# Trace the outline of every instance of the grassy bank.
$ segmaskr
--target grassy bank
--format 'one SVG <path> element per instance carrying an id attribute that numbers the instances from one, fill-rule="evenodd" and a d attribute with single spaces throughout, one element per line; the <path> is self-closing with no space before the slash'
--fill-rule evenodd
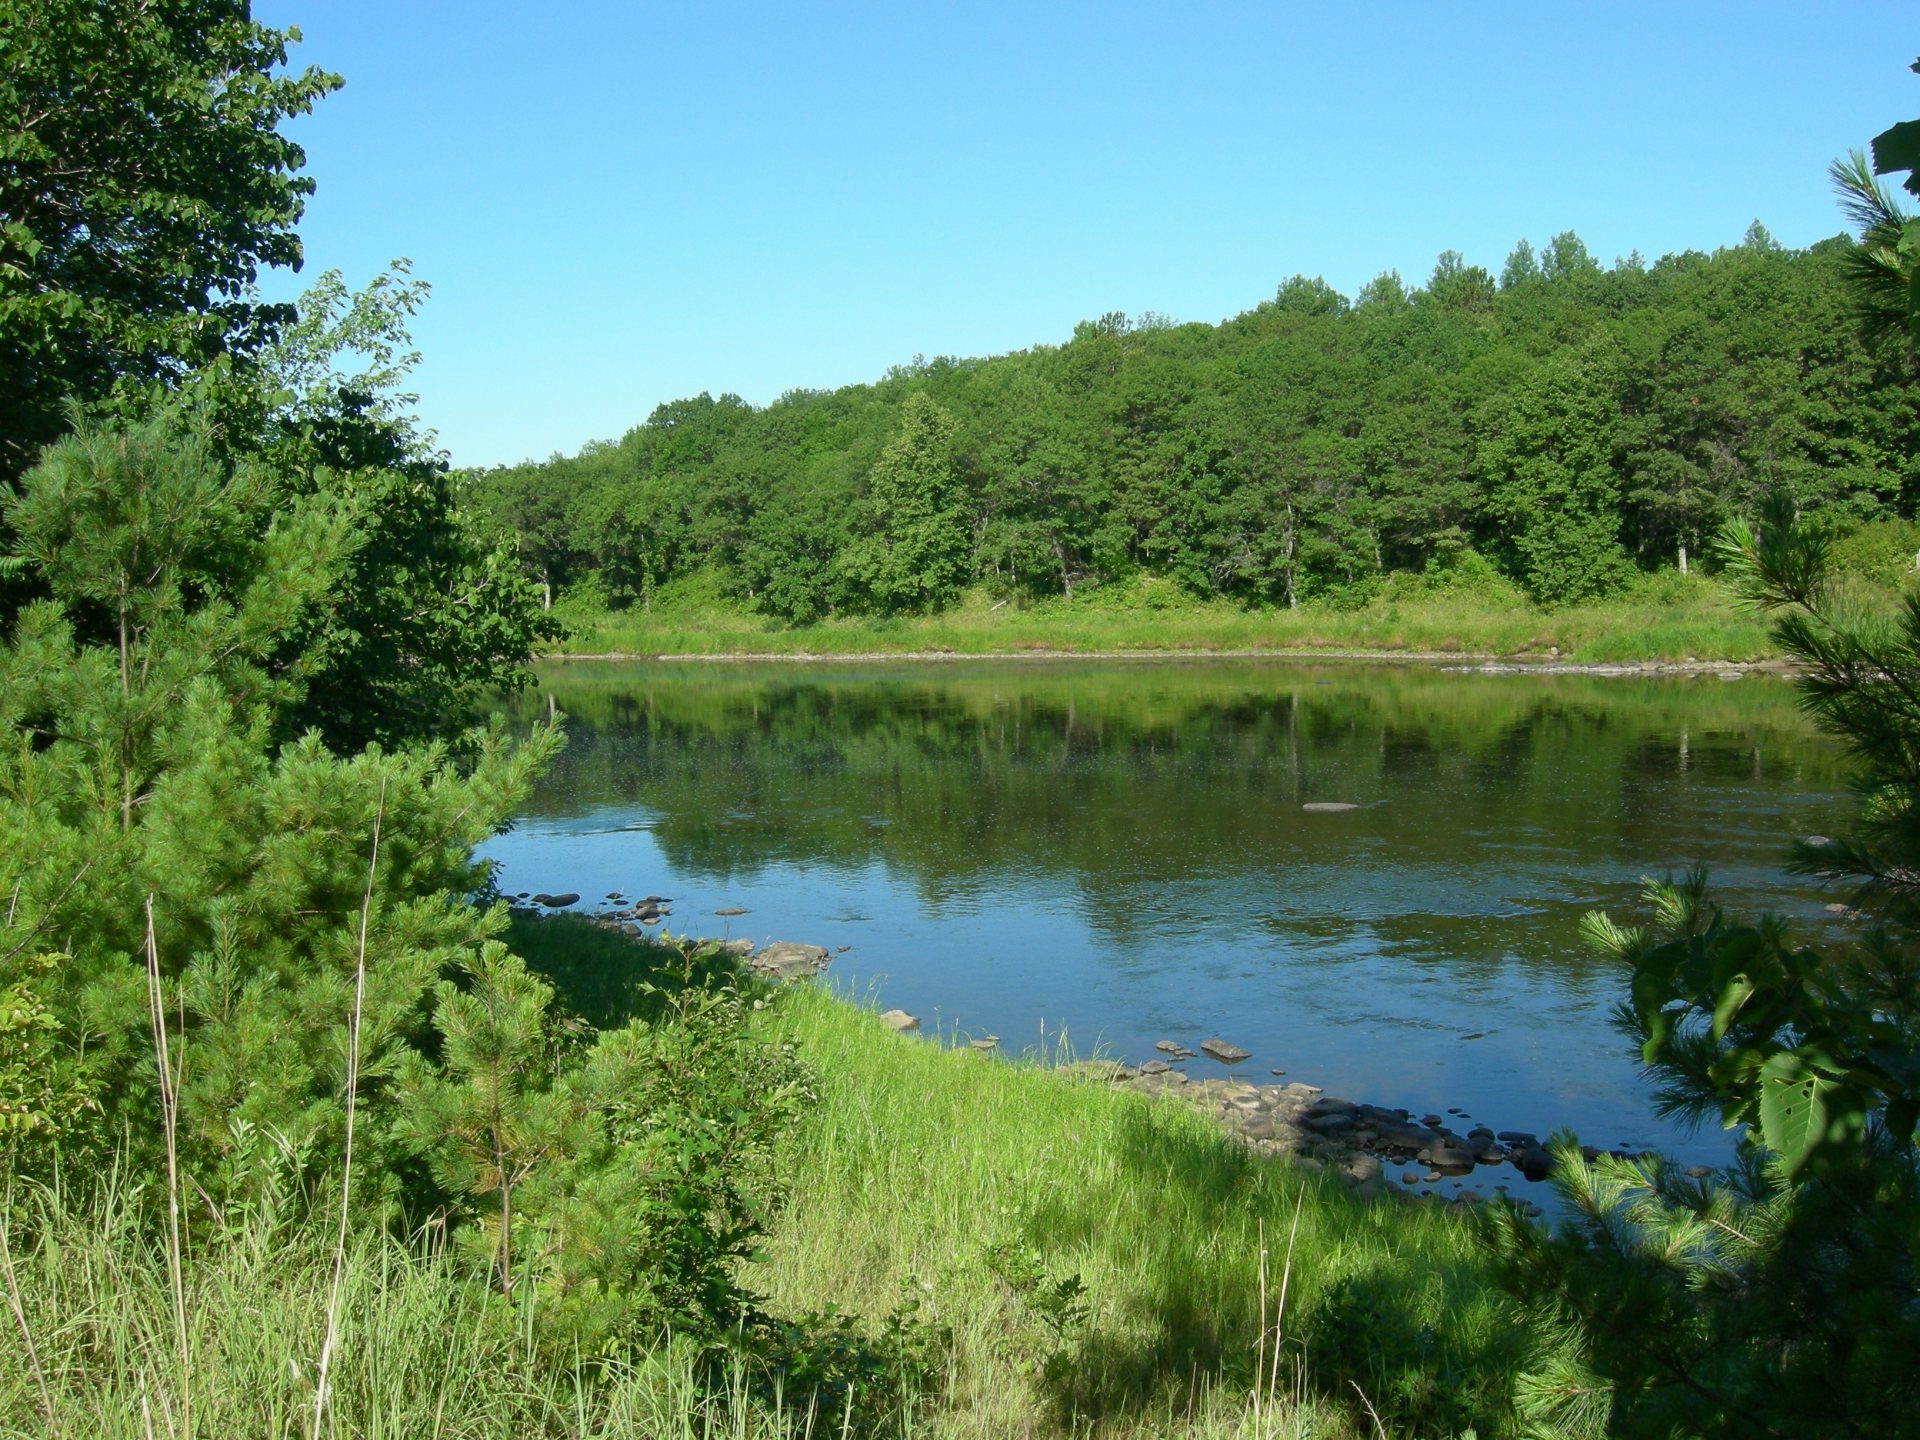
<path id="1" fill-rule="evenodd" d="M 1506 587 L 1445 589 L 1416 581 L 1391 587 L 1380 598 L 1354 609 L 1309 603 L 1296 609 L 1250 610 L 1224 602 L 1196 600 L 1166 581 L 1153 580 L 1028 603 L 1002 601 L 971 591 L 960 606 L 937 615 L 890 618 L 850 617 L 791 627 L 720 595 L 709 578 L 698 576 L 662 588 L 647 609 L 561 608 L 574 631 L 559 653 L 654 655 L 832 655 L 949 652 L 956 654 L 1222 652 L 1340 652 L 1558 658 L 1586 663 L 1756 661 L 1774 655 L 1762 621 L 1742 611 L 1717 580 L 1665 572 L 1644 577 L 1618 596 L 1560 610 L 1540 610 Z"/>
<path id="2" fill-rule="evenodd" d="M 1269 1388 L 1279 1335 L 1277 1433 L 1360 1434 L 1373 1429 L 1358 1397 L 1363 1393 L 1394 1433 L 1495 1433 L 1519 1338 L 1504 1327 L 1465 1217 L 1434 1203 L 1354 1200 L 1334 1179 L 1234 1147 L 1192 1108 L 889 1032 L 873 1015 L 809 987 L 782 995 L 775 1020 L 819 1067 L 819 1107 L 789 1149 L 793 1197 L 770 1237 L 759 1283 L 778 1304 L 799 1307 L 831 1295 L 861 1314 L 879 1314 L 910 1296 L 952 1330 L 948 1394 L 933 1430 L 965 1437 L 1089 1432 L 1150 1436 L 1266 1434 L 1250 1412 L 1256 1357 L 1265 1350 Z"/>
<path id="3" fill-rule="evenodd" d="M 805 1363 L 782 1374 L 870 1374 L 904 1353 L 915 1358 L 913 1391 L 854 1427 L 834 1404 L 793 1399 L 753 1356 L 703 1365 L 677 1343 L 582 1369 L 555 1366 L 534 1344 L 536 1294 L 508 1304 L 475 1283 L 470 1264 L 428 1234 L 402 1238 L 363 1228 L 346 1249 L 328 1436 L 788 1437 L 801 1435 L 1335 1437 L 1387 1434 L 1505 1433 L 1504 1406 L 1522 1340 L 1503 1319 L 1464 1216 L 1436 1202 L 1357 1201 L 1328 1176 L 1236 1149 L 1194 1111 L 1048 1071 L 1037 1058 L 988 1057 L 889 1032 L 873 1014 L 811 985 L 767 991 L 753 1024 L 793 1044 L 812 1072 L 816 1101 L 781 1146 L 783 1197 L 747 1278 Z M 188 1206 L 190 1236 L 178 1310 L 157 1210 L 164 1178 L 120 1173 L 10 1189 L 4 1209 L 8 1344 L 0 1345 L 0 1433 L 104 1436 L 308 1437 L 333 1264 L 333 1222 L 292 1195 L 217 1217 Z M 632 984 L 655 974 L 655 953 L 574 921 L 516 926 L 517 941 L 585 1014 L 646 1013 L 658 1000 Z"/>

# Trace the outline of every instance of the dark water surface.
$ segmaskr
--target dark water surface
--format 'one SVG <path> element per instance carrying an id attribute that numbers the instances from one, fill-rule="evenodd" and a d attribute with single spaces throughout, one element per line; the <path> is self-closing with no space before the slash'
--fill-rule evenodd
<path id="1" fill-rule="evenodd" d="M 671 895 L 673 932 L 850 946 L 828 972 L 835 983 L 920 1016 L 930 1031 L 997 1034 L 1016 1053 L 1065 1028 L 1075 1049 L 1145 1060 L 1156 1040 L 1223 1037 L 1253 1052 L 1239 1072 L 1264 1082 L 1273 1068 L 1348 1098 L 1426 1111 L 1458 1107 L 1500 1129 L 1576 1128 L 1588 1143 L 1660 1147 L 1690 1162 L 1724 1159 L 1724 1136 L 1686 1133 L 1655 1115 L 1629 1045 L 1608 1023 L 1625 977 L 1582 947 L 1577 921 L 1594 906 L 1630 913 L 1643 876 L 1708 864 L 1722 904 L 1800 916 L 1811 933 L 1835 928 L 1819 894 L 1781 869 L 1786 838 L 1845 826 L 1844 760 L 1802 717 L 1781 677 L 1626 678 L 1452 673 L 1430 668 L 1216 661 L 807 665 L 582 664 L 546 669 L 520 720 L 558 704 L 572 740 L 513 831 L 487 844 L 504 890 Z M 1348 813 L 1303 812 L 1322 800 L 1357 803 Z"/>

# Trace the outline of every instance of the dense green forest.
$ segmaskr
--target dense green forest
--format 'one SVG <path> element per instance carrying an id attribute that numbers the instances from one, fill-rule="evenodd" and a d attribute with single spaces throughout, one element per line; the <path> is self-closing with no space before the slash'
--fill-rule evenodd
<path id="1" fill-rule="evenodd" d="M 1920 497 L 1920 396 L 1907 350 L 1862 326 L 1846 278 L 1859 248 L 1843 235 L 1801 251 L 1778 246 L 1756 221 L 1738 246 L 1602 266 L 1570 232 L 1536 250 L 1522 240 L 1496 276 L 1449 251 L 1420 288 L 1386 273 L 1351 297 L 1298 275 L 1253 309 L 1215 326 L 1113 314 L 1079 325 L 1068 342 L 986 360 L 918 359 L 875 384 L 789 393 L 765 408 L 706 394 L 664 405 L 616 443 L 588 445 L 577 456 L 466 475 L 467 501 L 513 537 L 536 579 L 599 604 L 644 606 L 665 582 L 705 570 L 740 603 L 786 620 L 940 610 L 974 584 L 1007 597 L 1058 596 L 1144 574 L 1251 606 L 1364 602 L 1391 572 L 1493 566 L 1549 606 L 1610 593 L 1637 568 L 1687 567 L 1719 525 L 1776 487 L 1838 524 L 1911 516 Z"/>

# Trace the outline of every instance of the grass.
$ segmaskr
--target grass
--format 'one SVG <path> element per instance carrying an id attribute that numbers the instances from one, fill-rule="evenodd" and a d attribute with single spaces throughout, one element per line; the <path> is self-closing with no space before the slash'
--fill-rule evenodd
<path id="1" fill-rule="evenodd" d="M 755 1282 L 780 1306 L 803 1306 L 827 1295 L 864 1314 L 880 1315 L 909 1296 L 953 1330 L 950 1396 L 937 1433 L 981 1437 L 1036 1433 L 1240 1434 L 1283 1260 L 1289 1278 L 1278 1388 L 1296 1395 L 1288 1423 L 1317 1434 L 1371 1428 L 1355 1397 L 1355 1384 L 1391 1424 L 1491 1432 L 1516 1356 L 1465 1217 L 1436 1202 L 1355 1200 L 1333 1177 L 1245 1152 L 1189 1107 L 890 1032 L 870 1013 L 812 986 L 784 992 L 769 1022 L 795 1037 L 818 1070 L 819 1105 L 790 1145 L 791 1202 L 771 1233 Z M 1085 1287 L 1070 1323 L 1055 1314 L 1061 1288 Z"/>
<path id="2" fill-rule="evenodd" d="M 1046 1067 L 1060 1053 L 1011 1059 L 893 1034 L 869 1011 L 813 985 L 764 992 L 755 1024 L 795 1043 L 815 1077 L 816 1104 L 781 1146 L 786 1195 L 746 1281 L 779 1316 L 839 1315 L 868 1337 L 907 1332 L 934 1348 L 935 1391 L 893 1426 L 900 1436 L 1186 1436 L 1198 1440 L 1276 1440 L 1390 1434 L 1504 1433 L 1505 1398 L 1524 1340 L 1506 1322 L 1465 1217 L 1439 1202 L 1356 1201 L 1328 1174 L 1244 1152 L 1188 1106 L 1132 1095 Z M 337 1199 L 269 1192 L 245 1212 L 214 1216 L 194 1205 L 177 1305 L 161 1177 L 114 1172 L 9 1188 L 0 1211 L 11 1335 L 0 1347 L 0 1433 L 115 1440 L 189 1434 L 208 1440 L 314 1437 L 316 1362 L 328 1342 Z M 362 1437 L 659 1437 L 663 1440 L 770 1440 L 842 1434 L 839 1418 L 766 1398 L 739 1364 L 716 1377 L 671 1342 L 611 1366 L 558 1370 L 538 1356 L 527 1311 L 499 1301 L 430 1234 L 403 1238 L 366 1225 L 355 1230 L 338 1263 L 338 1324 L 323 1435 Z M 632 982 L 661 976 L 660 953 L 573 920 L 516 923 L 512 938 L 585 1014 L 650 1013 Z"/>
<path id="3" fill-rule="evenodd" d="M 1757 661 L 1775 657 L 1763 620 L 1741 610 L 1715 579 L 1663 572 L 1642 577 L 1617 597 L 1555 610 L 1541 610 L 1508 590 L 1438 589 L 1414 577 L 1398 577 L 1379 598 L 1354 609 L 1307 603 L 1298 609 L 1249 610 L 1230 603 L 1194 599 L 1163 579 L 1021 604 L 972 591 L 953 610 L 922 617 L 840 618 L 790 627 L 724 597 L 709 576 L 695 576 L 662 588 L 649 610 L 563 612 L 575 630 L 558 654 L 770 655 L 1108 653 L 1222 652 L 1331 652 L 1557 658 L 1582 663 Z"/>

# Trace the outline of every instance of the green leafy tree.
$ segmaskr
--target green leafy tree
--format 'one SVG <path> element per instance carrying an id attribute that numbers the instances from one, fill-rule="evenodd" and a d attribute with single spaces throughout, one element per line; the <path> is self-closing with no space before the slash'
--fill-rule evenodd
<path id="1" fill-rule="evenodd" d="M 1615 442 L 1613 388 L 1616 357 L 1608 347 L 1596 346 L 1551 359 L 1503 405 L 1481 442 L 1479 461 L 1491 490 L 1492 511 L 1498 517 L 1519 578 L 1536 598 L 1551 604 L 1585 599 L 1617 585 L 1629 563 L 1620 542 L 1619 477 L 1613 458 Z"/>
<path id="2" fill-rule="evenodd" d="M 865 512 L 870 530 L 850 544 L 842 563 L 849 578 L 879 611 L 887 612 L 933 610 L 953 600 L 969 579 L 972 541 L 968 497 L 952 458 L 957 428 L 951 415 L 924 391 L 915 391 L 900 407 L 898 432 L 879 455 L 868 478 Z"/>
<path id="3" fill-rule="evenodd" d="M 313 183 L 299 174 L 305 155 L 278 128 L 341 84 L 317 69 L 286 72 L 287 47 L 299 34 L 257 24 L 243 0 L 7 0 L 0 11 L 0 313 L 0 480 L 15 479 L 66 426 L 67 403 L 101 401 L 117 388 L 168 381 L 223 354 L 255 354 L 289 317 L 284 307 L 260 304 L 251 287 L 261 266 L 298 266 L 302 254 L 294 228 Z"/>

